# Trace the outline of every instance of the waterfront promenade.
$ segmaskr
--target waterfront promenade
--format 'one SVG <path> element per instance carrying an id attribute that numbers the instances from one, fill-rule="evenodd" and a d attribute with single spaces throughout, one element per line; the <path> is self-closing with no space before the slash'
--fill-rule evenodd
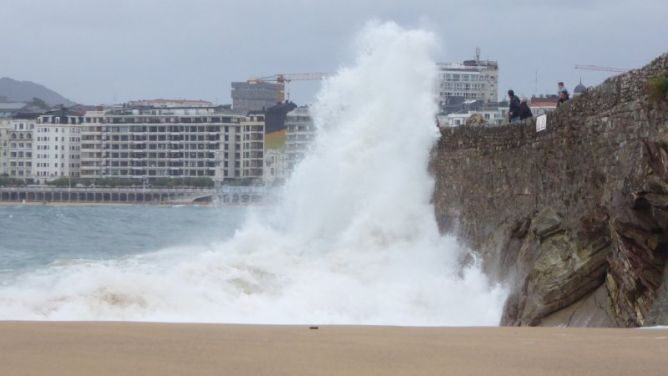
<path id="1" fill-rule="evenodd" d="M 0 188 L 0 202 L 9 203 L 88 203 L 143 204 L 192 204 L 199 203 L 203 204 L 211 202 L 216 193 L 215 189 L 201 188 L 179 188 L 175 189 L 153 188 L 66 188 L 29 186 L 25 187 Z"/>
<path id="2" fill-rule="evenodd" d="M 266 190 L 248 187 L 198 188 L 148 188 L 136 187 L 114 188 L 55 187 L 33 186 L 25 187 L 0 187 L 0 204 L 27 203 L 92 204 L 130 204 L 185 205 L 194 204 L 203 205 L 217 202 L 221 204 L 251 204 L 264 202 L 270 196 Z"/>

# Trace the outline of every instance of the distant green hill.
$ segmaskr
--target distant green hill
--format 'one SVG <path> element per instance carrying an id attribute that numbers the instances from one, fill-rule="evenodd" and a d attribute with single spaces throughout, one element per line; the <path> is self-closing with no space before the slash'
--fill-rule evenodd
<path id="1" fill-rule="evenodd" d="M 39 98 L 51 106 L 60 105 L 71 106 L 75 104 L 75 103 L 52 90 L 45 87 L 45 86 L 28 81 L 19 81 L 6 77 L 0 78 L 0 98 L 5 97 L 7 101 L 26 102 L 30 102 L 34 98 Z"/>

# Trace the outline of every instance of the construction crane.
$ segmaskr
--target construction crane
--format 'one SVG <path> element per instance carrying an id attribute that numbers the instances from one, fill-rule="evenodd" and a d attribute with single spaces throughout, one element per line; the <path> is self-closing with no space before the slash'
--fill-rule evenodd
<path id="1" fill-rule="evenodd" d="M 315 81 L 322 80 L 328 76 L 328 73 L 315 72 L 310 73 L 287 73 L 276 74 L 269 76 L 257 78 L 253 78 L 246 81 L 250 84 L 254 84 L 262 82 L 278 83 L 277 98 L 277 102 L 284 102 L 286 98 L 286 84 L 293 81 Z"/>
<path id="2" fill-rule="evenodd" d="M 620 68 L 608 67 L 592 65 L 575 65 L 575 69 L 586 70 L 601 71 L 608 72 L 623 73 L 628 71 L 629 69 Z"/>

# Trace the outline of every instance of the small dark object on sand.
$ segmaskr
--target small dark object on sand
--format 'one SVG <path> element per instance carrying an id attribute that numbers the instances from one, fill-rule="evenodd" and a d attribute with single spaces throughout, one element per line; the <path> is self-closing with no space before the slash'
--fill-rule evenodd
<path id="1" fill-rule="evenodd" d="M 309 329 L 314 330 L 316 330 L 320 328 L 317 326 L 310 326 Z"/>

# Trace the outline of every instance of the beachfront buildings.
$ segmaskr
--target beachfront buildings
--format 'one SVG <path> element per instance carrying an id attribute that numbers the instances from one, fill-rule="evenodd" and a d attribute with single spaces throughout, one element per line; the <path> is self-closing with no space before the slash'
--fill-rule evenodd
<path id="1" fill-rule="evenodd" d="M 272 183 L 278 181 L 283 181 L 290 176 L 299 162 L 303 159 L 314 142 L 316 131 L 308 106 L 297 107 L 288 112 L 285 117 L 285 144 L 280 148 L 266 148 L 265 152 L 264 167 L 264 174 L 263 178 L 266 183 Z"/>
<path id="2" fill-rule="evenodd" d="M 78 178 L 80 167 L 80 135 L 83 118 L 82 113 L 73 112 L 64 108 L 61 108 L 38 116 L 34 125 L 34 131 L 32 135 L 32 174 L 34 179 L 39 182 L 43 182 L 60 178 Z"/>
<path id="3" fill-rule="evenodd" d="M 496 61 L 480 59 L 480 51 L 477 49 L 476 58 L 472 60 L 467 60 L 462 63 L 437 63 L 438 73 L 437 98 L 442 112 L 446 112 L 447 107 L 468 100 L 481 101 L 485 103 L 498 102 L 498 64 Z"/>
<path id="4" fill-rule="evenodd" d="M 264 149 L 265 123 L 265 116 L 263 112 L 251 112 L 241 120 L 240 129 L 240 154 L 237 162 L 241 165 L 241 177 L 245 179 L 258 180 L 263 179 Z"/>
<path id="5" fill-rule="evenodd" d="M 204 101 L 166 100 L 135 101 L 110 108 L 59 109 L 40 114 L 17 114 L 12 118 L 0 120 L 0 176 L 34 180 L 41 184 L 62 178 L 91 180 L 102 179 L 126 180 L 131 183 L 151 183 L 158 179 L 172 179 L 201 178 L 220 183 L 226 180 L 262 180 L 264 173 L 265 113 L 240 113 L 225 106 L 216 106 Z"/>
<path id="6" fill-rule="evenodd" d="M 36 126 L 36 115 L 32 114 L 18 114 L 13 118 L 0 121 L 0 175 L 6 176 L 17 179 L 28 179 L 32 177 L 32 139 L 34 130 Z"/>
<path id="7" fill-rule="evenodd" d="M 291 173 L 295 167 L 305 156 L 314 141 L 316 133 L 315 127 L 307 106 L 303 106 L 295 109 L 287 114 L 286 123 L 286 141 L 285 152 L 286 156 L 285 160 L 287 172 Z"/>
<path id="8" fill-rule="evenodd" d="M 157 178 L 190 178 L 203 177 L 219 181 L 230 178 L 242 178 L 242 123 L 246 120 L 245 116 L 220 107 L 184 107 L 124 106 L 102 111 L 87 112 L 84 117 L 81 136 L 81 178 L 92 179 L 109 178 L 132 179 L 149 182 Z"/>

